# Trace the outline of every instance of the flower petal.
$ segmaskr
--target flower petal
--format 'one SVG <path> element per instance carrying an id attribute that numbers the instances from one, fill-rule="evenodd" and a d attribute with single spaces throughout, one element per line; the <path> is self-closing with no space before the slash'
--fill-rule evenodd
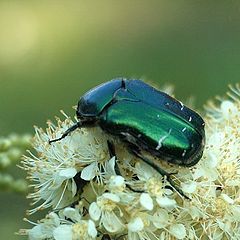
<path id="1" fill-rule="evenodd" d="M 169 216 L 167 211 L 163 209 L 162 209 L 158 210 L 158 211 L 154 213 L 153 218 L 153 222 L 154 226 L 160 229 L 166 227 L 168 225 L 169 217 Z"/>
<path id="2" fill-rule="evenodd" d="M 108 231 L 112 233 L 120 231 L 123 227 L 123 225 L 119 218 L 116 216 L 114 212 L 109 212 L 105 211 L 103 215 L 101 220 L 102 220 L 103 225 L 106 229 Z"/>
<path id="3" fill-rule="evenodd" d="M 111 158 L 106 164 L 106 172 L 110 175 L 116 175 L 115 168 L 115 156 Z"/>
<path id="4" fill-rule="evenodd" d="M 183 191 L 183 192 L 187 193 L 191 193 L 195 192 L 195 191 L 197 187 L 197 183 L 193 181 L 188 183 L 183 183 L 181 184 L 181 188 Z"/>
<path id="5" fill-rule="evenodd" d="M 42 226 L 40 225 L 36 225 L 38 226 L 35 226 L 31 229 L 28 231 L 28 234 L 29 240 L 42 240 L 46 238 L 47 237 L 43 232 Z"/>
<path id="6" fill-rule="evenodd" d="M 176 201 L 173 199 L 171 199 L 167 197 L 157 197 L 156 200 L 160 207 L 169 208 L 174 208 L 176 205 Z"/>
<path id="7" fill-rule="evenodd" d="M 101 215 L 101 211 L 97 204 L 95 203 L 97 202 L 94 202 L 90 204 L 89 209 L 89 214 L 91 218 L 95 221 L 99 220 L 99 219 Z"/>
<path id="8" fill-rule="evenodd" d="M 60 171 L 59 172 L 59 176 L 64 178 L 65 179 L 69 179 L 74 177 L 77 173 L 76 169 L 74 168 L 68 168 L 64 169 Z"/>
<path id="9" fill-rule="evenodd" d="M 70 207 L 66 207 L 63 211 L 63 213 L 65 217 L 77 222 L 78 221 L 82 220 L 81 219 L 81 215 L 80 215 L 78 210 Z"/>
<path id="10" fill-rule="evenodd" d="M 54 228 L 53 235 L 55 240 L 72 240 L 72 232 L 71 225 L 60 225 L 60 226 L 55 229 Z"/>
<path id="11" fill-rule="evenodd" d="M 142 193 L 140 197 L 140 203 L 144 209 L 145 208 L 147 210 L 152 210 L 153 208 L 153 201 L 149 194 L 147 193 Z"/>
<path id="12" fill-rule="evenodd" d="M 129 231 L 134 232 L 138 232 L 142 230 L 143 230 L 144 226 L 144 224 L 141 218 L 139 217 L 133 219 L 128 223 L 128 227 Z"/>
<path id="13" fill-rule="evenodd" d="M 104 193 L 102 196 L 102 197 L 110 200 L 114 202 L 120 202 L 120 199 L 118 195 L 110 193 Z"/>
<path id="14" fill-rule="evenodd" d="M 88 235 L 92 237 L 92 238 L 96 238 L 97 234 L 97 232 L 94 222 L 91 220 L 89 220 L 88 223 Z"/>
<path id="15" fill-rule="evenodd" d="M 169 229 L 170 234 L 177 238 L 178 239 L 184 239 L 186 236 L 186 230 L 183 224 L 173 224 L 175 225 L 171 225 Z"/>
<path id="16" fill-rule="evenodd" d="M 98 163 L 94 162 L 84 168 L 81 173 L 81 178 L 87 181 L 89 181 L 94 178 L 96 174 L 97 164 Z"/>

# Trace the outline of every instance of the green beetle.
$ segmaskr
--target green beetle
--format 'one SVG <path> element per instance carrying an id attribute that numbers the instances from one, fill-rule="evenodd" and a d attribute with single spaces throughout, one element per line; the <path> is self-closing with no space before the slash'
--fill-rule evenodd
<path id="1" fill-rule="evenodd" d="M 205 140 L 204 122 L 200 115 L 165 93 L 158 90 L 140 80 L 115 79 L 96 87 L 85 94 L 79 100 L 76 114 L 79 121 L 71 127 L 59 138 L 48 141 L 51 143 L 60 140 L 65 137 L 71 132 L 78 128 L 98 125 L 106 132 L 119 138 L 127 144 L 130 151 L 154 168 L 161 174 L 167 176 L 167 179 L 174 188 L 183 195 L 182 190 L 175 186 L 170 176 L 171 174 L 166 172 L 150 159 L 146 158 L 142 152 L 145 151 L 149 153 L 153 156 L 173 164 L 188 167 L 195 165 L 201 158 L 204 150 Z"/>

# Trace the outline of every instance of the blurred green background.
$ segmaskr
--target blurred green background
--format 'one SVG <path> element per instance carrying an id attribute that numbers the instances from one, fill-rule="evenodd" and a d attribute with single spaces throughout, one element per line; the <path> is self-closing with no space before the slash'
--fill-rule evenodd
<path id="1" fill-rule="evenodd" d="M 229 83 L 233 84 L 239 81 L 240 69 L 240 1 L 219 1 L 177 0 L 165 1 L 159 0 L 85 1 L 78 0 L 36 1 L 17 1 L 8 0 L 0 2 L 0 125 L 1 137 L 11 132 L 23 133 L 28 132 L 33 134 L 33 125 L 45 127 L 46 119 L 53 119 L 55 115 L 60 115 L 58 110 L 63 109 L 73 117 L 74 113 L 72 106 L 76 104 L 80 96 L 92 87 L 116 77 L 142 78 L 148 80 L 160 86 L 171 82 L 175 87 L 175 93 L 179 99 L 185 99 L 191 95 L 196 97 L 196 104 L 199 108 L 208 99 L 213 97 L 217 94 L 224 94 Z M 16 194 L 2 193 L 0 197 L 0 225 L 1 239 L 25 239 L 12 234 L 25 225 L 22 221 L 27 204 L 24 197 Z"/>

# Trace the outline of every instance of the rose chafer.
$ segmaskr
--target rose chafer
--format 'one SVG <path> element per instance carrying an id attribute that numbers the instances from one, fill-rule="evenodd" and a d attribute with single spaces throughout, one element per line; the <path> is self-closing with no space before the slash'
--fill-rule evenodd
<path id="1" fill-rule="evenodd" d="M 94 88 L 82 96 L 78 103 L 76 114 L 79 121 L 68 129 L 60 138 L 55 139 L 48 141 L 51 143 L 60 140 L 76 129 L 78 128 L 94 126 L 98 125 L 101 129 L 107 133 L 117 137 L 122 141 L 126 143 L 129 151 L 158 171 L 161 175 L 165 176 L 174 189 L 186 197 L 182 191 L 176 186 L 171 178 L 171 174 L 162 169 L 153 159 L 147 158 L 145 152 L 147 152 L 153 156 L 170 163 L 186 167 L 190 167 L 196 164 L 202 156 L 204 148 L 205 140 L 204 122 L 200 115 L 187 107 L 181 102 L 165 93 L 158 90 L 140 80 L 115 79 Z"/>

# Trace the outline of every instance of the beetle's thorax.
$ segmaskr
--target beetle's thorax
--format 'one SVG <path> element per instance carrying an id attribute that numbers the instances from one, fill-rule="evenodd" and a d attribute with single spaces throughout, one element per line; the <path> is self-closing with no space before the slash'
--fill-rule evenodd
<path id="1" fill-rule="evenodd" d="M 112 99 L 113 99 L 116 92 L 121 88 L 123 80 L 119 79 L 106 83 L 101 85 L 91 90 L 82 96 L 79 101 L 76 113 L 79 118 L 82 118 L 83 116 L 88 117 L 96 117 L 100 115 L 104 108 L 111 103 Z"/>

